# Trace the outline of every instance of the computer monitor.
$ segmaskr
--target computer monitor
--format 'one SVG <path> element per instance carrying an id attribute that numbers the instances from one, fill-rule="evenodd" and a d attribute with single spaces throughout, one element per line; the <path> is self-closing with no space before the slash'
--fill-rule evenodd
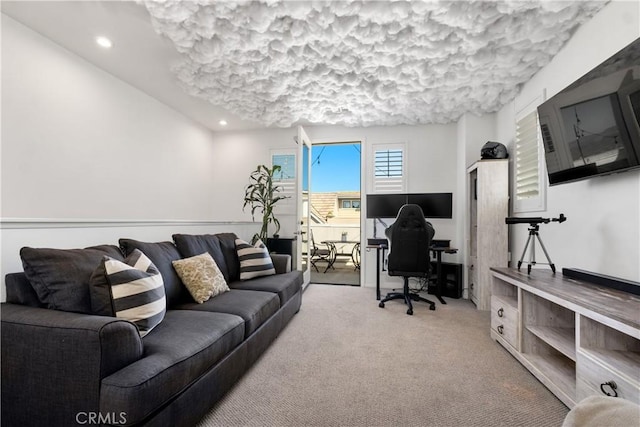
<path id="1" fill-rule="evenodd" d="M 426 219 L 448 219 L 452 218 L 452 193 L 422 193 L 418 194 L 407 194 L 407 203 L 412 204 L 416 204 L 420 206 Z"/>
<path id="2" fill-rule="evenodd" d="M 373 194 L 367 195 L 367 218 L 395 218 L 400 208 L 407 203 L 407 195 L 398 193 L 394 194 Z"/>
<path id="3" fill-rule="evenodd" d="M 394 193 L 392 194 L 373 194 L 367 195 L 367 218 L 395 218 L 400 208 L 405 204 L 416 204 L 420 206 L 426 219 L 452 218 L 452 193 L 417 193 L 407 194 Z"/>

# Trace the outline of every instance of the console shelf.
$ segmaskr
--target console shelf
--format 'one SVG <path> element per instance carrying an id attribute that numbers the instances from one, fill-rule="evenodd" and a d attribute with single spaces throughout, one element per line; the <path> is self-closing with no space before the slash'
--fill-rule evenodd
<path id="1" fill-rule="evenodd" d="M 515 269 L 501 268 L 492 268 L 492 293 L 491 336 L 502 345 L 563 402 L 570 408 L 585 397 L 608 393 L 640 404 L 640 307 L 639 296 L 564 277 L 560 274 L 544 270 L 533 270 L 530 275 Z"/>
<path id="2" fill-rule="evenodd" d="M 568 359 L 557 355 L 527 355 L 526 358 L 539 372 L 536 376 L 540 379 L 539 375 L 546 377 L 540 381 L 557 395 L 559 394 L 558 391 L 571 399 L 576 395 L 576 370 L 575 363 L 569 363 Z M 565 400 L 560 396 L 558 396 L 561 400 Z"/>
<path id="3" fill-rule="evenodd" d="M 527 330 L 551 346 L 570 359 L 575 362 L 576 361 L 575 330 L 570 328 L 551 327 L 527 326 Z"/>

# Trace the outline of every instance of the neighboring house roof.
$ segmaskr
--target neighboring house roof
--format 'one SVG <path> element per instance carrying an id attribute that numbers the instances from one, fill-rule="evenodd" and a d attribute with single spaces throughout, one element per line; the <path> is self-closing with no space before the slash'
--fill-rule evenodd
<path id="1" fill-rule="evenodd" d="M 352 219 L 353 215 L 344 215 L 344 210 L 340 208 L 338 201 L 341 199 L 360 199 L 360 191 L 345 191 L 343 192 L 335 192 L 313 193 L 311 195 L 311 213 L 316 215 L 325 222 L 331 220 L 331 222 L 337 222 L 343 219 Z M 359 210 L 357 215 L 359 216 Z"/>
<path id="2" fill-rule="evenodd" d="M 323 217 L 321 213 L 311 204 L 310 208 L 309 209 L 309 213 L 312 223 L 320 224 L 324 224 L 326 222 L 325 217 Z"/>
<path id="3" fill-rule="evenodd" d="M 331 215 L 335 215 L 337 208 L 337 193 L 333 192 L 328 193 L 312 193 L 310 201 L 311 201 L 312 211 L 316 211 L 321 218 L 325 220 Z"/>

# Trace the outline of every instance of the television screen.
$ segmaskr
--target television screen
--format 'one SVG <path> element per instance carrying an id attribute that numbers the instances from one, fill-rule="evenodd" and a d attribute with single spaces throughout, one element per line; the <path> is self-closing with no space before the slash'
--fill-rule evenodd
<path id="1" fill-rule="evenodd" d="M 552 184 L 570 179 L 574 180 L 630 167 L 636 163 L 635 155 L 629 143 L 629 139 L 620 110 L 617 94 L 610 95 L 596 98 L 573 105 L 560 108 L 560 112 L 565 132 L 564 138 L 568 151 L 570 165 L 560 168 L 558 162 L 550 162 L 548 173 Z M 552 151 L 548 156 L 554 156 Z"/>
<path id="2" fill-rule="evenodd" d="M 600 175 L 632 169 L 640 166 L 640 65 L 637 60 L 640 54 L 640 38 L 628 46 L 562 91 L 539 106 L 538 113 L 550 186 Z"/>
<path id="3" fill-rule="evenodd" d="M 408 203 L 419 205 L 422 209 L 425 218 L 430 218 L 434 219 L 441 218 L 452 218 L 452 193 L 423 193 L 421 194 L 408 194 Z"/>

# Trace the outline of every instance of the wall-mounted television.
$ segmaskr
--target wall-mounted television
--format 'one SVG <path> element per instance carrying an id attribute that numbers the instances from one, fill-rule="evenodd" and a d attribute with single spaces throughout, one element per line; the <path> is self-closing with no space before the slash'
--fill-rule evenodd
<path id="1" fill-rule="evenodd" d="M 640 168 L 640 60 L 640 38 L 639 38 L 538 107 L 538 114 L 546 161 L 549 184 L 553 185 L 576 181 L 596 176 Z"/>
<path id="2" fill-rule="evenodd" d="M 425 217 L 430 219 L 447 218 L 452 218 L 452 193 L 413 193 L 409 194 L 401 193 L 392 193 L 390 194 L 371 194 L 367 195 L 367 218 L 396 218 L 399 209 L 405 204 L 416 204 L 420 206 Z"/>

